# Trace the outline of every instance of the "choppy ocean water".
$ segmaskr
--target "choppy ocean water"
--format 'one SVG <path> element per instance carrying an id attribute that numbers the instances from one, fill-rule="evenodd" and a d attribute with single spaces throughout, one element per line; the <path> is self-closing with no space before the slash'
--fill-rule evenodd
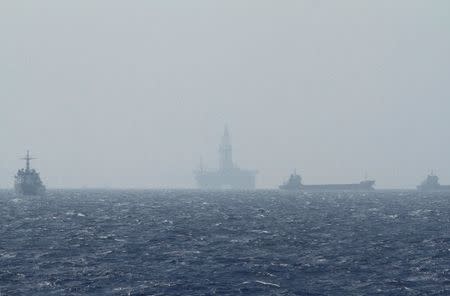
<path id="1" fill-rule="evenodd" d="M 17 197 L 12 192 L 0 191 L 0 295 L 450 295 L 450 193 L 430 194 L 410 192 L 382 193 L 290 193 L 274 191 L 233 192 L 169 191 L 72 191 L 50 191 L 46 198 L 31 198 Z"/>

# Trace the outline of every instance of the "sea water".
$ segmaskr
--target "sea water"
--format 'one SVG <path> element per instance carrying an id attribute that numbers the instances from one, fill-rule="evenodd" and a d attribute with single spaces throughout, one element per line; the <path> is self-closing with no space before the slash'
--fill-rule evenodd
<path id="1" fill-rule="evenodd" d="M 225 191 L 163 190 L 148 191 L 128 190 L 63 190 L 48 192 L 46 197 L 20 197 L 9 191 L 0 191 L 0 295 L 450 295 L 450 193 L 429 194 L 413 192 L 337 193 L 292 193 L 277 191 Z"/>

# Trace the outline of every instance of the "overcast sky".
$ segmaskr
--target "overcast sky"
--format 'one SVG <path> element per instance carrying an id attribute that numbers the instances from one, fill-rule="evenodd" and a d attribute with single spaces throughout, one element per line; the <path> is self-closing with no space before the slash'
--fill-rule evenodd
<path id="1" fill-rule="evenodd" d="M 325 1 L 273 0 L 174 1 L 48 0 L 33 1 L 0 1 L 0 187 L 12 187 L 14 172 L 24 164 L 18 159 L 29 149 L 38 159 L 34 163 L 48 187 L 195 187 L 192 172 L 202 156 L 207 167 L 217 167 L 219 142 L 225 123 L 229 126 L 234 148 L 234 158 L 239 167 L 258 170 L 257 187 L 268 188 L 278 186 L 295 167 L 306 183 L 359 181 L 365 174 L 377 180 L 378 188 L 416 186 L 432 168 L 441 178 L 441 184 L 450 183 L 450 1 L 382 0 Z"/>

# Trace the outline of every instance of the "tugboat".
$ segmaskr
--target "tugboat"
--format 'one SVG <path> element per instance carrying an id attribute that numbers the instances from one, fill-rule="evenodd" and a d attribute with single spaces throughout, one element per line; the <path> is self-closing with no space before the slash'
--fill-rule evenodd
<path id="1" fill-rule="evenodd" d="M 29 151 L 27 151 L 27 155 L 22 159 L 26 161 L 26 169 L 19 169 L 15 177 L 15 183 L 14 185 L 16 193 L 22 195 L 26 195 L 30 196 L 37 195 L 43 195 L 46 189 L 41 180 L 39 173 L 35 170 L 30 168 L 30 160 L 35 159 L 30 157 Z"/>
<path id="2" fill-rule="evenodd" d="M 375 181 L 371 180 L 364 180 L 359 183 L 347 184 L 330 184 L 310 185 L 306 185 L 302 184 L 302 178 L 294 172 L 294 173 L 290 175 L 289 180 L 278 188 L 284 190 L 297 191 L 301 190 L 308 191 L 370 191 L 374 190 L 373 185 L 374 187 Z"/>
<path id="3" fill-rule="evenodd" d="M 417 188 L 418 191 L 450 191 L 450 185 L 441 185 L 439 182 L 439 178 L 432 172 L 431 174 L 427 176 L 427 177 Z"/>

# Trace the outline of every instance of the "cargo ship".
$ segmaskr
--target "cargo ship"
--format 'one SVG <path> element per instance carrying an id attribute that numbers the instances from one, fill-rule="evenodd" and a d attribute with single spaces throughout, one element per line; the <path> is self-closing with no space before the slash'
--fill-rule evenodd
<path id="1" fill-rule="evenodd" d="M 427 176 L 427 177 L 417 188 L 418 191 L 450 191 L 450 185 L 440 185 L 438 176 L 434 175 L 436 174 L 431 173 L 431 174 Z"/>
<path id="2" fill-rule="evenodd" d="M 22 159 L 26 161 L 26 169 L 19 169 L 15 177 L 15 183 L 14 185 L 16 193 L 22 195 L 27 195 L 31 196 L 36 195 L 43 195 L 46 191 L 45 187 L 42 182 L 39 173 L 34 169 L 30 169 L 30 160 L 35 159 L 30 157 L 29 151 L 27 151 L 27 155 Z"/>
<path id="3" fill-rule="evenodd" d="M 278 189 L 294 191 L 298 191 L 302 190 L 303 191 L 373 191 L 375 182 L 374 180 L 365 180 L 358 183 L 348 184 L 328 184 L 306 185 L 302 184 L 302 178 L 294 172 L 295 173 L 291 174 L 287 182 L 278 187 L 280 188 Z"/>

